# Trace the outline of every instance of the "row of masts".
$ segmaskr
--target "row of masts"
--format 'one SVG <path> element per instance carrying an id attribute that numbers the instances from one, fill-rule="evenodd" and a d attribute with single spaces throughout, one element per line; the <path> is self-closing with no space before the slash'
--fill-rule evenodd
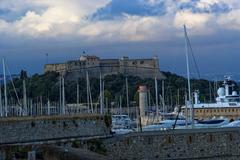
<path id="1" fill-rule="evenodd" d="M 16 116 L 23 116 L 42 115 L 61 114 L 59 115 L 69 114 L 69 112 L 66 112 L 67 108 L 66 109 L 65 94 L 65 80 L 63 75 L 60 75 L 59 80 L 59 105 L 55 105 L 55 107 L 52 107 L 48 98 L 47 100 L 47 104 L 43 105 L 42 95 L 39 99 L 40 103 L 38 102 L 34 105 L 32 100 L 28 100 L 27 95 L 26 85 L 26 81 L 27 80 L 23 79 L 23 96 L 22 103 L 18 102 L 18 106 L 16 104 L 14 110 L 18 110 L 15 112 L 17 112 Z M 8 104 L 7 89 L 6 69 L 6 65 L 4 59 L 3 60 L 3 64 L 4 86 L 4 105 L 2 102 L 2 98 L 1 87 L 0 90 L 0 116 L 2 117 L 6 117 L 11 116 L 14 114 L 7 115 L 12 111 L 8 111 L 11 105 Z M 92 96 L 91 91 L 91 87 L 89 79 L 89 75 L 87 71 L 86 73 L 87 95 L 87 109 L 88 113 L 96 113 L 96 110 L 94 110 Z M 105 113 L 104 90 L 104 81 L 101 74 L 100 75 L 100 85 L 99 83 L 100 89 L 99 99 L 100 109 L 100 114 L 104 114 Z M 126 76 L 125 80 L 126 92 L 126 100 L 127 114 L 130 115 L 130 110 L 128 86 L 128 79 Z M 157 116 L 159 114 L 158 91 L 158 87 L 157 78 L 155 78 L 156 104 L 156 112 Z M 79 85 L 77 82 L 77 106 L 79 106 Z M 119 102 L 119 106 L 121 114 L 122 114 L 122 96 L 120 96 Z M 54 112 L 51 111 L 54 110 Z"/>

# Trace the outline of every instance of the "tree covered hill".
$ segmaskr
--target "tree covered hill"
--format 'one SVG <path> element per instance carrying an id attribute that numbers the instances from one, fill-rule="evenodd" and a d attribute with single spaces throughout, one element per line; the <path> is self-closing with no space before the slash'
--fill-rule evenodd
<path id="1" fill-rule="evenodd" d="M 28 78 L 26 71 L 22 71 L 20 77 L 14 79 L 13 83 L 16 89 L 16 92 L 20 100 L 22 99 L 23 95 L 23 78 L 26 81 L 27 95 L 28 98 L 36 101 L 41 97 L 46 104 L 47 98 L 52 102 L 59 102 L 59 74 L 54 72 L 50 72 L 45 74 L 36 74 Z M 162 72 L 165 74 L 166 78 L 164 82 L 165 104 L 172 107 L 178 104 L 185 104 L 185 97 L 187 90 L 187 82 L 186 78 L 177 75 L 169 72 Z M 119 102 L 120 95 L 122 97 L 123 107 L 126 103 L 126 94 L 125 79 L 124 75 L 118 74 L 120 75 L 110 75 L 104 77 L 105 95 L 109 102 Z M 140 85 L 146 85 L 150 91 L 151 99 L 151 104 L 154 105 L 155 101 L 155 90 L 154 79 L 142 79 L 139 77 L 128 76 L 129 96 L 130 101 L 134 101 L 138 104 L 138 94 L 137 90 Z M 220 85 L 220 82 L 215 83 L 212 81 L 201 79 L 191 79 L 191 91 L 197 90 L 196 89 L 200 91 L 200 100 L 202 101 L 209 102 L 210 100 L 214 101 L 214 96 L 216 96 L 216 87 L 213 86 Z M 79 83 L 80 97 L 80 103 L 86 103 L 87 99 L 87 95 L 86 79 L 84 78 L 77 81 L 79 82 L 70 81 L 65 83 L 65 87 L 66 103 L 77 103 L 77 83 Z M 93 102 L 99 102 L 99 79 L 95 78 L 91 78 L 90 81 L 91 89 L 91 93 L 93 98 Z M 8 96 L 10 99 L 10 103 L 17 103 L 17 98 L 12 83 L 8 83 Z M 159 94 L 162 94 L 162 81 L 158 80 L 158 88 Z"/>

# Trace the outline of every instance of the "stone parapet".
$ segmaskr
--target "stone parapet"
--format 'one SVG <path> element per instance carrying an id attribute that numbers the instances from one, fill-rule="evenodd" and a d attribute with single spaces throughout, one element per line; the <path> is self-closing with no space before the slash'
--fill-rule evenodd
<path id="1" fill-rule="evenodd" d="M 53 116 L 31 117 L 26 117 L 4 118 L 0 118 L 0 145 L 19 143 L 35 142 L 71 138 L 87 137 L 102 136 L 102 137 L 110 135 L 110 120 L 107 116 L 95 115 L 91 115 L 86 115 L 62 116 Z"/>

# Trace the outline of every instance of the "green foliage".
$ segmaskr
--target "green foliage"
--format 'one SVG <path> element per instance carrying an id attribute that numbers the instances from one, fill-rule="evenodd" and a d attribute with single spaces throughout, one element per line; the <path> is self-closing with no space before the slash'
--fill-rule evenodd
<path id="1" fill-rule="evenodd" d="M 22 79 L 24 78 L 26 82 L 27 92 L 27 97 L 31 99 L 36 102 L 41 97 L 44 103 L 46 103 L 48 98 L 52 102 L 59 103 L 59 74 L 54 72 L 50 72 L 42 75 L 36 74 L 31 77 L 28 77 L 26 71 L 21 71 L 21 77 L 14 79 L 14 83 L 16 88 L 16 92 L 21 100 L 23 97 L 23 83 Z M 179 92 L 179 100 L 180 104 L 185 104 L 185 94 L 187 90 L 187 82 L 186 78 L 177 75 L 169 72 L 163 72 L 166 77 L 165 84 L 165 103 L 169 106 L 175 106 L 178 99 L 177 93 Z M 121 94 L 122 98 L 123 106 L 127 105 L 126 104 L 126 95 L 125 76 L 121 74 L 116 75 L 109 75 L 104 77 L 105 90 L 104 94 L 110 105 L 110 102 L 118 102 Z M 137 106 L 138 100 L 138 94 L 137 90 L 140 85 L 146 85 L 150 91 L 151 99 L 151 104 L 154 105 L 155 101 L 155 86 L 154 79 L 143 79 L 139 77 L 129 76 L 128 75 L 129 96 L 129 101 L 135 101 Z M 65 85 L 66 101 L 68 103 L 77 103 L 77 83 L 79 84 L 80 96 L 80 103 L 87 103 L 86 88 L 86 78 L 81 78 L 77 81 L 66 81 Z M 200 91 L 200 100 L 202 101 L 209 102 L 210 97 L 209 92 L 209 86 L 211 86 L 212 92 L 214 94 L 213 87 L 214 85 L 212 81 L 208 81 L 203 79 L 191 79 L 191 91 L 197 90 L 196 89 Z M 94 103 L 99 101 L 99 78 L 90 78 L 91 92 Z M 11 102 L 16 102 L 16 98 L 17 99 L 12 86 L 10 82 L 8 85 L 9 92 L 8 93 L 11 98 Z M 158 80 L 158 89 L 160 95 L 162 92 L 162 81 Z M 210 99 L 214 100 L 213 95 Z M 222 83 L 218 82 L 218 86 Z"/>

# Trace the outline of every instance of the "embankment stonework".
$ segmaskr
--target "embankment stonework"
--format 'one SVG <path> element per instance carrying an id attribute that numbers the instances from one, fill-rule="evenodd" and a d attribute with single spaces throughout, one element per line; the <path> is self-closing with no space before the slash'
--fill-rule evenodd
<path id="1" fill-rule="evenodd" d="M 126 135 L 114 137 L 103 141 L 103 146 L 106 150 L 106 154 L 110 159 L 123 160 L 132 160 L 136 159 L 140 160 L 169 159 L 223 159 L 221 160 L 230 159 L 240 159 L 240 130 L 235 128 L 222 128 L 218 129 L 205 129 L 185 130 L 181 130 L 154 132 L 133 133 Z"/>
<path id="2" fill-rule="evenodd" d="M 106 120 L 104 116 L 94 115 L 76 115 L 74 116 L 62 116 L 28 117 L 6 118 L 0 119 L 0 145 L 19 143 L 34 142 L 44 141 L 49 140 L 54 140 L 66 138 L 91 137 L 96 136 L 100 136 L 104 137 L 110 134 L 110 128 L 108 122 L 110 120 Z"/>

